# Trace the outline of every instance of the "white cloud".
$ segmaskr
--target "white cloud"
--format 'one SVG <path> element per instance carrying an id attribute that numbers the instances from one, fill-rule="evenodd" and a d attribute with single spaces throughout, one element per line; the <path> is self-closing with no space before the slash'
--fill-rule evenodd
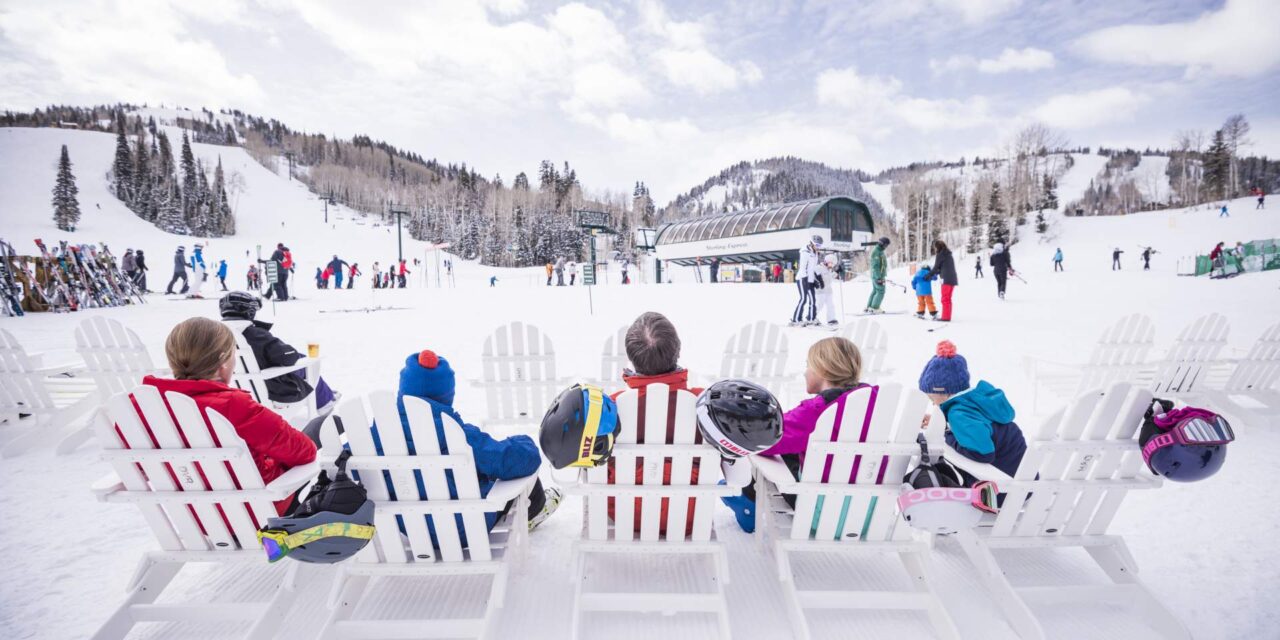
<path id="1" fill-rule="evenodd" d="M 959 17 L 966 25 L 975 25 L 988 21 L 1012 10 L 1021 4 L 1021 0 L 874 0 L 869 2 L 860 2 L 852 10 L 853 21 L 868 26 L 883 26 L 924 16 L 941 15 L 949 19 L 953 16 Z M 844 16 L 846 7 L 836 3 L 836 14 Z M 834 8 L 817 2 L 816 6 L 826 11 Z"/>
<path id="2" fill-rule="evenodd" d="M 959 14 L 967 24 L 977 24 L 1006 13 L 1020 5 L 1022 0 L 933 0 L 933 4 L 939 8 Z"/>
<path id="3" fill-rule="evenodd" d="M 612 64 L 601 62 L 578 67 L 574 71 L 572 77 L 572 95 L 564 106 L 571 111 L 596 108 L 616 108 L 624 106 L 626 103 L 645 99 L 649 95 L 638 79 Z"/>
<path id="4" fill-rule="evenodd" d="M 1112 123 L 1129 121 L 1133 119 L 1138 109 L 1148 102 L 1149 98 L 1124 87 L 1109 88 L 1078 93 L 1060 94 L 1052 97 L 1031 111 L 1031 116 L 1049 126 L 1065 129 L 1085 129 Z"/>
<path id="5" fill-rule="evenodd" d="M 974 97 L 965 100 L 947 99 L 938 100 L 915 97 L 902 93 L 902 83 L 896 78 L 859 74 L 854 67 L 839 69 L 828 69 L 819 74 L 815 85 L 818 104 L 838 108 L 844 116 L 870 127 L 884 127 L 889 123 L 900 123 L 921 131 L 970 128 L 988 123 L 991 119 L 988 102 L 984 98 Z"/>
<path id="6" fill-rule="evenodd" d="M 638 5 L 641 31 L 663 43 L 651 57 L 659 71 L 673 85 L 694 91 L 702 95 L 710 95 L 757 83 L 763 78 L 763 72 L 753 62 L 744 60 L 736 64 L 725 61 L 706 46 L 705 27 L 697 22 L 675 20 L 669 17 L 664 6 L 657 0 L 641 0 Z"/>
<path id="7" fill-rule="evenodd" d="M 930 60 L 930 69 L 936 73 L 955 72 L 969 69 L 976 69 L 980 72 L 988 74 L 998 74 L 1016 71 L 1033 71 L 1054 68 L 1055 58 L 1051 52 L 1031 47 L 1021 49 L 1006 48 L 995 58 L 978 59 L 969 55 L 954 55 L 943 61 Z"/>
<path id="8" fill-rule="evenodd" d="M 1228 0 L 1221 10 L 1205 13 L 1191 21 L 1156 25 L 1125 25 L 1105 28 L 1089 33 L 1075 41 L 1074 45 L 1082 54 L 1097 61 L 1148 66 L 1185 66 L 1188 75 L 1208 72 L 1219 75 L 1242 77 L 1255 77 L 1274 71 L 1280 64 L 1280 13 L 1274 0 Z"/>
<path id="9" fill-rule="evenodd" d="M 25 104 L 20 96 L 33 90 L 32 82 L 63 88 L 59 99 L 70 102 L 108 100 L 185 102 L 213 107 L 229 105 L 260 106 L 265 92 L 251 74 L 232 72 L 218 47 L 207 40 L 193 36 L 184 21 L 187 11 L 166 3 L 148 4 L 134 3 L 71 5 L 55 2 L 9 3 L 0 14 L 0 33 L 7 44 L 23 52 L 27 58 L 22 62 L 6 60 L 0 67 L 0 100 L 18 99 L 18 104 Z M 241 5 L 228 5 L 228 13 L 211 18 L 206 12 L 193 13 L 194 18 L 221 21 L 232 20 Z M 12 85 L 16 80 L 25 83 L 21 88 Z"/>

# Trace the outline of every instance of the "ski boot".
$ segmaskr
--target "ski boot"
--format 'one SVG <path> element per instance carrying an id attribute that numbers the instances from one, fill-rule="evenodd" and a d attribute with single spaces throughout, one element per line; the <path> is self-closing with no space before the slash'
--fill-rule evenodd
<path id="1" fill-rule="evenodd" d="M 753 533 L 755 528 L 755 505 L 753 501 L 744 495 L 739 494 L 734 496 L 720 497 L 721 501 L 734 512 L 735 517 L 742 530 L 747 533 Z M 717 483 L 721 485 L 726 484 L 725 480 L 721 480 Z"/>
<path id="2" fill-rule="evenodd" d="M 920 319 L 924 319 L 925 315 L 926 314 L 922 311 L 916 313 L 915 316 Z"/>
<path id="3" fill-rule="evenodd" d="M 528 527 L 529 531 L 532 531 L 544 522 L 558 509 L 562 500 L 562 491 L 554 487 L 548 487 L 544 489 L 545 502 L 542 510 L 529 519 Z"/>

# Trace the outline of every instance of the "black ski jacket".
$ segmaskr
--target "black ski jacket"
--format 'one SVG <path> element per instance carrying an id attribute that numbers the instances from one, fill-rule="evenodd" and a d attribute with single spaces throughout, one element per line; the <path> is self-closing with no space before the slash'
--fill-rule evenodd
<path id="1" fill-rule="evenodd" d="M 252 351 L 260 368 L 264 369 L 272 367 L 293 365 L 303 357 L 295 348 L 276 337 L 271 332 L 272 324 L 252 319 L 252 324 L 244 330 L 243 334 Z M 285 403 L 300 402 L 312 392 L 312 386 L 305 380 L 305 373 L 300 371 L 292 375 L 281 376 L 266 381 L 268 396 L 273 401 Z M 227 316 L 223 320 L 244 319 Z"/>
<path id="2" fill-rule="evenodd" d="M 140 251 L 135 253 L 135 266 L 138 271 L 147 271 L 148 269 L 145 262 L 145 258 L 142 252 Z"/>
<path id="3" fill-rule="evenodd" d="M 944 285 L 958 286 L 958 278 L 952 254 L 949 249 L 940 250 L 936 255 L 934 265 L 929 268 L 926 278 L 931 280 L 940 274 Z"/>
<path id="4" fill-rule="evenodd" d="M 1012 269 L 1011 258 L 1008 250 L 1006 250 L 992 255 L 990 259 L 990 263 L 996 273 L 1005 274 Z"/>
<path id="5" fill-rule="evenodd" d="M 176 252 L 174 255 L 174 274 L 185 274 L 187 269 L 187 261 L 184 252 Z"/>

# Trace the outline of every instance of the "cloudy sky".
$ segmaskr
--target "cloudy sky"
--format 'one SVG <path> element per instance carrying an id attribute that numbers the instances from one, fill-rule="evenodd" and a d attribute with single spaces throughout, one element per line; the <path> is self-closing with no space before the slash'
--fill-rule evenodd
<path id="1" fill-rule="evenodd" d="M 1244 112 L 1254 125 L 1252 152 L 1280 156 L 1280 0 L 1085 0 L 840 0 L 715 2 L 504 0 L 426 2 L 286 0 L 191 1 L 139 0 L 0 0 L 0 108 L 29 109 L 50 103 L 83 104 L 119 101 L 242 110 L 279 119 L 298 129 L 342 136 L 363 133 L 447 162 L 465 162 L 487 175 L 534 171 L 540 159 L 569 160 L 589 190 L 628 190 L 643 179 L 662 202 L 738 160 L 786 154 L 869 171 L 916 160 L 949 159 L 994 151 L 1017 127 L 1043 121 L 1077 145 L 1169 146 L 1175 130 L 1214 129 L 1231 113 Z"/>

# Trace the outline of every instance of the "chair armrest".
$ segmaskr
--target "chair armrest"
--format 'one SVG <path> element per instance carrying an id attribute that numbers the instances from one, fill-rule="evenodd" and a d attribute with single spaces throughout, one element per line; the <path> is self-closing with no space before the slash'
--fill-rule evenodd
<path id="1" fill-rule="evenodd" d="M 762 478 L 774 484 L 782 493 L 796 493 L 798 489 L 798 484 L 791 471 L 781 460 L 774 456 L 755 455 L 750 458 L 753 466 Z"/>
<path id="2" fill-rule="evenodd" d="M 319 358 L 315 359 L 304 357 L 292 365 L 280 366 L 263 369 L 257 374 L 266 379 L 271 379 L 283 376 L 296 371 L 299 371 L 318 363 Z"/>
<path id="3" fill-rule="evenodd" d="M 536 470 L 534 473 L 524 477 L 508 480 L 499 480 L 493 484 L 485 500 L 493 501 L 497 504 L 504 505 L 508 502 L 514 500 L 522 494 L 531 490 L 538 476 Z"/>
<path id="4" fill-rule="evenodd" d="M 91 490 L 98 501 L 103 502 L 108 501 L 108 496 L 117 492 L 125 490 L 124 484 L 115 473 L 110 473 L 100 478 L 91 485 Z"/>
<path id="5" fill-rule="evenodd" d="M 283 474 L 270 482 L 263 490 L 270 494 L 273 500 L 283 500 L 318 476 L 320 469 L 320 464 L 317 460 L 306 464 L 291 468 Z"/>
<path id="6" fill-rule="evenodd" d="M 981 480 L 987 480 L 994 481 L 1000 487 L 1010 485 L 1014 482 L 1013 478 L 991 464 L 974 461 L 962 455 L 949 445 L 943 444 L 945 456 L 948 462 Z"/>

